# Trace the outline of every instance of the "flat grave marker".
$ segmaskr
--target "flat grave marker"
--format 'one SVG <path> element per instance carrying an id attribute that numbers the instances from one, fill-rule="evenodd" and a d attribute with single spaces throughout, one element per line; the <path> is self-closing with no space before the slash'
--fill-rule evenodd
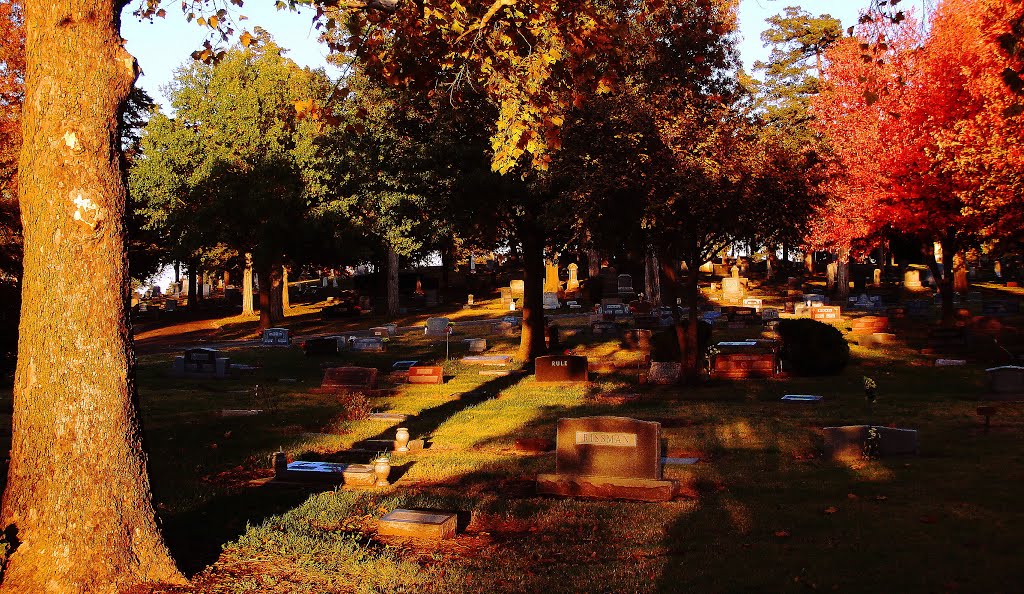
<path id="1" fill-rule="evenodd" d="M 512 360 L 512 355 L 507 355 L 494 354 L 490 355 L 479 355 L 463 357 L 460 361 L 465 364 L 478 365 L 492 365 L 499 366 L 509 364 Z"/>
<path id="2" fill-rule="evenodd" d="M 435 540 L 443 540 L 453 538 L 456 532 L 457 524 L 457 514 L 443 511 L 433 511 L 406 509 L 399 508 L 392 511 L 381 518 L 378 524 L 377 533 L 383 535 Z"/>
<path id="3" fill-rule="evenodd" d="M 413 366 L 408 369 L 408 375 L 407 382 L 411 384 L 444 384 L 443 371 L 443 367 L 439 366 Z"/>
<path id="4" fill-rule="evenodd" d="M 819 402 L 823 400 L 823 397 L 819 395 L 804 395 L 788 394 L 783 396 L 780 400 L 790 402 Z"/>

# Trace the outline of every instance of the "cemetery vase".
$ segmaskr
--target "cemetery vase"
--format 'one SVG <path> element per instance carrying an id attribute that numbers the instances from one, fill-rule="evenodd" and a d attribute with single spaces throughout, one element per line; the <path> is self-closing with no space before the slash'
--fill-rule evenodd
<path id="1" fill-rule="evenodd" d="M 376 479 L 375 486 L 380 487 L 385 487 L 390 485 L 388 479 L 391 469 L 390 460 L 386 457 L 381 457 L 374 461 L 373 468 L 374 474 Z"/>
<path id="2" fill-rule="evenodd" d="M 410 434 L 408 429 L 404 427 L 399 427 L 396 432 L 395 447 L 395 452 L 409 452 L 408 443 L 410 439 Z"/>

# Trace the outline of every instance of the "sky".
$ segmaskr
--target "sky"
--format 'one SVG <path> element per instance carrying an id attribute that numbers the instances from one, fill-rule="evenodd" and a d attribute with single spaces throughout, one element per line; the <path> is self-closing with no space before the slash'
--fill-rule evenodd
<path id="1" fill-rule="evenodd" d="M 132 2 L 123 17 L 122 34 L 127 39 L 127 49 L 136 57 L 143 72 L 139 84 L 166 108 L 166 100 L 160 90 L 172 79 L 174 70 L 190 58 L 191 52 L 201 47 L 205 38 L 204 29 L 194 23 L 188 24 L 181 13 L 172 2 L 165 19 L 157 19 L 154 23 L 140 22 L 128 13 L 137 2 Z M 269 0 L 247 0 L 241 12 L 249 18 L 240 22 L 236 30 L 261 26 L 272 34 L 279 45 L 290 50 L 288 56 L 300 65 L 313 67 L 324 66 L 332 77 L 337 77 L 341 71 L 326 64 L 326 49 L 317 42 L 317 33 L 311 26 L 313 12 L 309 10 L 293 13 L 275 10 Z M 814 15 L 827 13 L 841 20 L 844 28 L 854 24 L 860 11 L 870 5 L 870 0 L 741 0 L 740 9 L 741 57 L 745 68 L 750 71 L 755 60 L 767 60 L 769 50 L 762 46 L 760 34 L 766 27 L 765 19 L 781 12 L 788 6 L 797 5 Z"/>

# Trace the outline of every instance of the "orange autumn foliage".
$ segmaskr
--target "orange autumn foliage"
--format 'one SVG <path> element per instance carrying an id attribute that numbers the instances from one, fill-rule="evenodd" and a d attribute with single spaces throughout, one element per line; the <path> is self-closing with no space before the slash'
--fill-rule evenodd
<path id="1" fill-rule="evenodd" d="M 830 198 L 811 239 L 815 247 L 846 247 L 888 225 L 928 240 L 941 241 L 956 249 L 983 241 L 1016 237 L 1023 221 L 1020 202 L 1024 161 L 1021 98 L 1010 92 L 1002 76 L 1005 69 L 1019 67 L 1000 42 L 1023 10 L 1020 5 L 994 0 L 947 0 L 938 8 L 927 37 L 921 39 L 914 19 L 905 19 L 881 38 L 875 23 L 861 24 L 854 36 L 836 44 L 827 54 L 826 84 L 813 104 L 818 128 L 832 145 Z"/>

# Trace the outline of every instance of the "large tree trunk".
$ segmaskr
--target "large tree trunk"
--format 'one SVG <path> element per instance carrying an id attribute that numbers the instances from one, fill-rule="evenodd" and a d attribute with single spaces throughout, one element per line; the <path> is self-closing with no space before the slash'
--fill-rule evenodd
<path id="1" fill-rule="evenodd" d="M 660 275 L 660 268 L 658 262 L 658 257 L 653 248 L 648 248 L 645 255 L 645 287 L 649 301 L 656 306 L 662 305 Z"/>
<path id="2" fill-rule="evenodd" d="M 701 359 L 702 355 L 699 351 L 699 341 L 698 326 L 699 320 L 697 311 L 700 299 L 699 282 L 699 275 L 700 257 L 692 257 L 688 263 L 688 274 L 683 288 L 684 302 L 689 309 L 689 314 L 686 320 L 681 320 L 676 325 L 677 338 L 679 342 L 683 377 L 686 384 L 695 385 L 699 383 L 701 375 Z"/>
<path id="3" fill-rule="evenodd" d="M 199 293 L 197 287 L 200 277 L 198 273 L 198 265 L 197 260 L 193 259 L 188 266 L 187 283 L 188 281 L 188 303 L 190 311 L 195 311 L 198 301 L 198 297 Z"/>
<path id="4" fill-rule="evenodd" d="M 601 254 L 596 250 L 590 249 L 586 251 L 588 267 L 588 278 L 596 278 L 599 276 L 601 265 Z"/>
<path id="5" fill-rule="evenodd" d="M 850 279 L 850 253 L 847 249 L 839 252 L 836 262 L 836 280 L 835 295 L 842 305 L 845 306 L 850 293 L 850 289 L 849 285 Z"/>
<path id="6" fill-rule="evenodd" d="M 129 288 L 123 224 L 125 195 L 116 147 L 117 112 L 135 80 L 134 61 L 124 49 L 118 32 L 119 14 L 113 1 L 68 0 L 60 2 L 27 2 L 25 8 L 27 39 L 27 80 L 19 186 L 25 249 L 19 349 L 14 397 L 13 430 L 8 480 L 2 503 L 2 524 L 16 545 L 4 571 L 0 591 L 22 594 L 112 592 L 150 581 L 182 581 L 158 531 L 152 504 L 132 369 L 134 361 L 127 315 Z"/>
<path id="7" fill-rule="evenodd" d="M 260 319 L 260 330 L 278 326 L 284 318 L 281 300 L 282 292 L 281 288 L 282 282 L 282 267 L 279 262 L 273 261 L 261 267 L 259 287 Z"/>
<path id="8" fill-rule="evenodd" d="M 935 252 L 933 242 L 927 242 L 924 248 L 928 256 L 927 261 L 938 286 L 941 300 L 941 319 L 945 325 L 953 322 L 955 315 L 953 299 L 954 295 L 954 285 L 953 281 L 954 273 L 950 255 L 956 252 L 957 248 L 953 240 L 947 237 L 940 241 L 944 261 L 941 270 Z"/>
<path id="9" fill-rule="evenodd" d="M 536 357 L 546 354 L 546 346 L 544 336 L 543 287 L 545 273 L 543 253 L 543 233 L 531 227 L 521 232 L 523 249 L 524 278 L 523 317 L 520 347 L 517 356 L 518 360 L 525 363 L 531 363 Z"/>
<path id="10" fill-rule="evenodd" d="M 242 289 L 242 315 L 251 315 L 255 314 L 253 300 L 253 265 L 251 253 L 245 253 L 245 266 L 243 274 Z"/>
<path id="11" fill-rule="evenodd" d="M 385 271 L 386 275 L 385 292 L 386 314 L 389 319 L 395 319 L 399 314 L 399 257 L 397 253 L 391 245 L 387 243 L 386 250 L 386 256 Z"/>
<path id="12" fill-rule="evenodd" d="M 290 309 L 289 282 L 288 278 L 289 274 L 288 266 L 282 266 L 281 296 L 282 318 L 283 320 L 284 313 Z"/>

